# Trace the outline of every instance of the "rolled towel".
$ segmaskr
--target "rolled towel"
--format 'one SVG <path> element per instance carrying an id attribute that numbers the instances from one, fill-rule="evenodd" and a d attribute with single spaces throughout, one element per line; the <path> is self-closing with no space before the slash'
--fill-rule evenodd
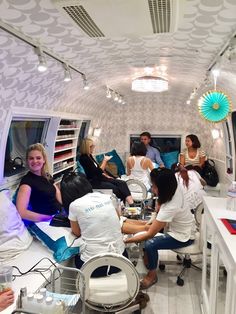
<path id="1" fill-rule="evenodd" d="M 157 212 L 153 212 L 151 215 L 151 218 L 148 220 L 147 225 L 153 224 L 151 223 L 156 219 L 157 215 Z"/>

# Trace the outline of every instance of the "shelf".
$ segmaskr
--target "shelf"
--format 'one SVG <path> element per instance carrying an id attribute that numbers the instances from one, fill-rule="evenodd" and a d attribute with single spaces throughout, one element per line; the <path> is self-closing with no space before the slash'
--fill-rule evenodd
<path id="1" fill-rule="evenodd" d="M 61 168 L 57 170 L 54 172 L 53 171 L 53 175 L 57 174 L 67 169 L 75 167 L 74 166 L 74 162 L 73 164 L 66 166 L 68 167 Z"/>
<path id="2" fill-rule="evenodd" d="M 71 150 L 76 148 L 76 146 L 69 146 L 71 147 L 67 147 L 62 149 L 55 150 L 54 153 L 63 152 L 61 151 Z"/>
<path id="3" fill-rule="evenodd" d="M 79 128 L 59 128 L 58 131 L 68 131 L 75 130 L 79 130 Z"/>
<path id="4" fill-rule="evenodd" d="M 66 156 L 63 158 L 56 160 L 54 160 L 53 164 L 57 164 L 56 163 L 64 161 L 70 159 L 75 158 L 75 156 L 73 155 L 69 155 L 71 156 Z"/>
<path id="5" fill-rule="evenodd" d="M 71 138 L 67 137 L 69 138 L 56 138 L 56 142 L 66 141 L 69 140 L 74 140 L 78 138 L 74 137 L 69 137 Z"/>
<path id="6" fill-rule="evenodd" d="M 56 182 L 60 182 L 62 178 L 60 178 L 64 171 L 68 169 L 73 169 L 76 165 L 76 151 L 78 140 L 79 133 L 80 129 L 79 125 L 80 125 L 79 120 L 69 119 L 61 119 L 57 131 L 54 148 L 54 157 L 52 161 L 52 166 L 54 170 L 53 175 L 56 179 L 55 178 Z"/>

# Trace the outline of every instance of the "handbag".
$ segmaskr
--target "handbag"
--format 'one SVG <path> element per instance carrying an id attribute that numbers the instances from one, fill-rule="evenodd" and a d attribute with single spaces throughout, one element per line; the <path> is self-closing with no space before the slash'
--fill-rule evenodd
<path id="1" fill-rule="evenodd" d="M 50 226 L 61 227 L 69 227 L 70 229 L 70 221 L 67 216 L 65 216 L 61 214 L 57 214 L 51 219 L 50 224 Z"/>
<path id="2" fill-rule="evenodd" d="M 215 168 L 215 162 L 211 159 L 207 159 L 209 160 L 206 160 L 203 168 L 201 174 L 202 178 L 206 181 L 207 185 L 214 187 L 219 183 L 219 179 L 218 174 Z"/>
<path id="3" fill-rule="evenodd" d="M 25 167 L 23 163 L 23 161 L 21 157 L 15 157 L 14 159 L 10 159 L 5 161 L 4 174 L 4 176 L 11 176 L 18 173 L 22 171 Z"/>

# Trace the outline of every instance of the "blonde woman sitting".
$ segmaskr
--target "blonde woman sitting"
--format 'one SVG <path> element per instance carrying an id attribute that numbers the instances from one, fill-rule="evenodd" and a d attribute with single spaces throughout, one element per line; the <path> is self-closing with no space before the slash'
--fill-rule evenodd
<path id="1" fill-rule="evenodd" d="M 100 166 L 99 165 L 93 156 L 95 145 L 92 139 L 87 138 L 82 141 L 80 149 L 81 154 L 79 160 L 85 171 L 87 178 L 90 182 L 94 190 L 95 189 L 112 189 L 114 194 L 125 203 L 126 201 L 129 205 L 133 205 L 133 199 L 131 195 L 130 191 L 127 185 L 124 181 L 113 178 L 107 173 L 105 169 L 108 161 L 113 157 L 109 156 L 104 156 L 104 160 Z"/>
<path id="2" fill-rule="evenodd" d="M 17 196 L 16 206 L 22 219 L 35 222 L 51 220 L 52 216 L 59 212 L 62 208 L 62 204 L 61 195 L 59 188 L 54 183 L 53 177 L 49 174 L 49 170 L 47 158 L 45 150 L 42 144 L 38 143 L 32 145 L 27 149 L 26 156 L 29 172 L 22 178 Z M 29 205 L 32 208 L 29 211 Z"/>

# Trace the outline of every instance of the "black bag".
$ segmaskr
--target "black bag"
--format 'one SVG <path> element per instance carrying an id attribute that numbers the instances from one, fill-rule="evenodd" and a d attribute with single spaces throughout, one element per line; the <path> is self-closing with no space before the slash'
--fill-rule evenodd
<path id="1" fill-rule="evenodd" d="M 21 157 L 16 157 L 13 159 L 5 160 L 4 172 L 4 176 L 11 176 L 20 172 L 25 169 L 25 167 L 23 163 L 23 161 Z"/>
<path id="2" fill-rule="evenodd" d="M 219 178 L 217 172 L 215 168 L 215 162 L 213 160 L 209 159 L 207 160 L 206 161 L 204 167 L 203 167 L 201 175 L 204 180 L 206 181 L 207 185 L 214 187 L 218 184 L 219 180 Z"/>
<path id="3" fill-rule="evenodd" d="M 61 227 L 70 227 L 70 222 L 67 216 L 66 216 L 62 214 L 58 214 L 54 215 L 54 216 L 50 222 L 50 226 Z"/>

